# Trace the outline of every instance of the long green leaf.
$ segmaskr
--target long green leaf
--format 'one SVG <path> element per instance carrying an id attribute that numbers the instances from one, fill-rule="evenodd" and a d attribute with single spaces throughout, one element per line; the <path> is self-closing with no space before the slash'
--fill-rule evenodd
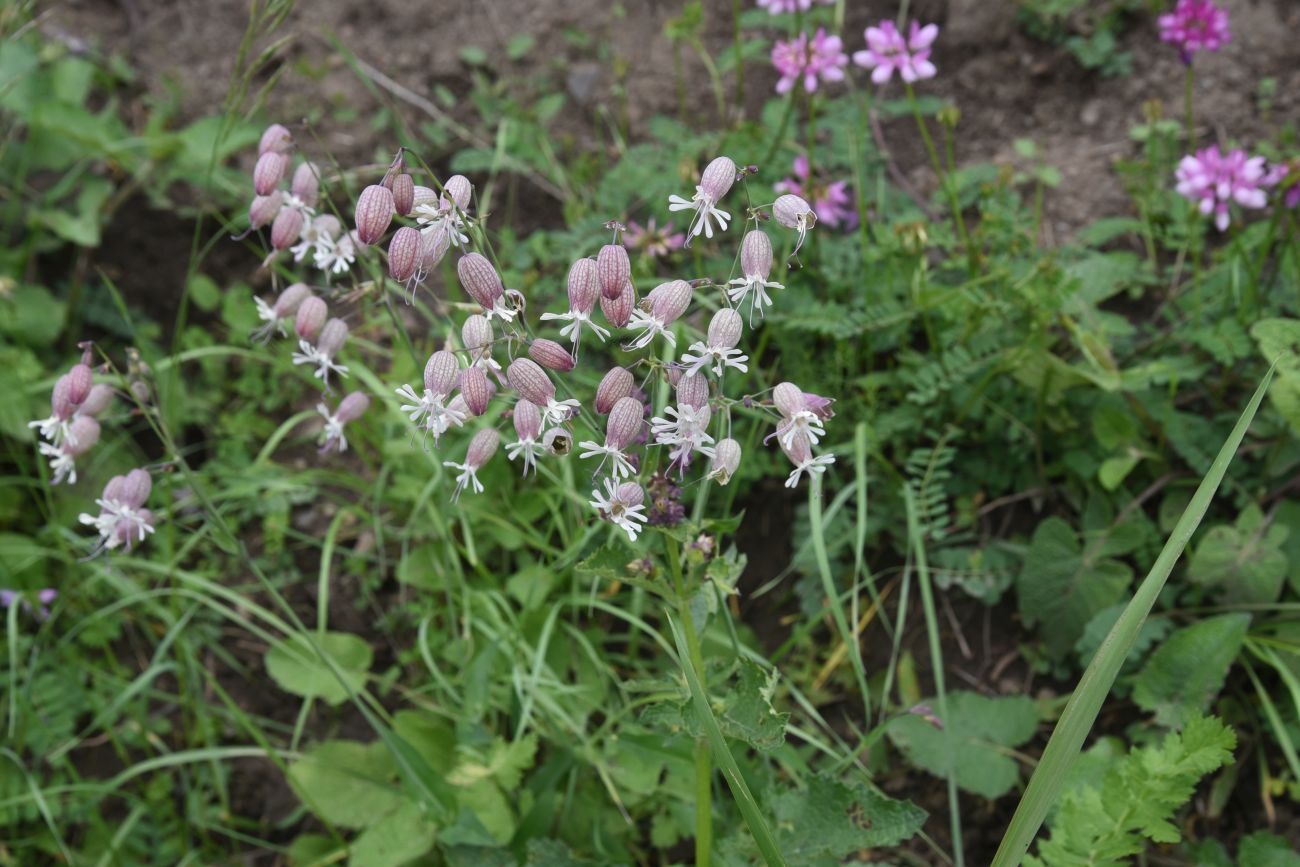
<path id="1" fill-rule="evenodd" d="M 716 763 L 722 771 L 745 821 L 760 851 L 769 867 L 786 867 L 786 862 L 764 817 L 727 745 L 696 671 L 691 663 L 681 625 L 669 616 L 677 649 L 677 655 L 688 684 L 699 718 L 711 745 Z"/>
<path id="2" fill-rule="evenodd" d="M 1274 372 L 1270 368 L 1179 520 L 1156 561 L 1085 671 L 1055 728 L 994 857 L 991 867 L 1014 867 L 1020 863 L 1060 791 L 1069 768 L 1079 752 L 1122 665 L 1173 568 L 1205 514 L 1270 385 Z"/>

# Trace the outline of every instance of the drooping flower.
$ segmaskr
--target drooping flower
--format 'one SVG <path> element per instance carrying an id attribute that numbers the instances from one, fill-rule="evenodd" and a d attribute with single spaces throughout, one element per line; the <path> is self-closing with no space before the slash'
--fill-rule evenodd
<path id="1" fill-rule="evenodd" d="M 635 475 L 636 469 L 624 451 L 642 431 L 645 410 L 643 404 L 634 397 L 628 396 L 616 401 L 607 418 L 604 444 L 591 441 L 578 442 L 578 447 L 585 450 L 578 455 L 583 459 L 601 456 L 601 461 L 594 473 L 599 473 L 607 461 L 612 461 L 611 475 L 616 480 Z"/>
<path id="2" fill-rule="evenodd" d="M 739 467 L 742 452 L 739 443 L 731 438 L 724 438 L 718 442 L 714 448 L 714 454 L 706 478 L 717 481 L 721 485 L 727 485 Z"/>
<path id="3" fill-rule="evenodd" d="M 747 232 L 742 242 L 740 257 L 742 277 L 731 280 L 727 294 L 732 303 L 739 308 L 747 298 L 750 304 L 750 324 L 752 328 L 754 312 L 758 313 L 760 319 L 764 317 L 764 309 L 773 303 L 766 290 L 770 288 L 784 289 L 783 284 L 769 280 L 773 259 L 772 244 L 766 233 L 758 228 Z"/>
<path id="4" fill-rule="evenodd" d="M 789 474 L 784 486 L 791 488 L 796 487 L 802 475 L 806 473 L 810 476 L 824 473 L 827 467 L 835 462 L 834 454 L 829 454 L 817 456 L 812 451 L 808 438 L 802 435 L 796 435 L 787 446 L 783 441 L 781 445 L 783 451 L 794 465 L 795 469 Z"/>
<path id="5" fill-rule="evenodd" d="M 321 435 L 321 445 L 319 451 L 323 454 L 333 450 L 340 452 L 346 451 L 348 445 L 344 430 L 346 424 L 359 418 L 369 406 L 369 397 L 362 392 L 356 391 L 347 395 L 340 403 L 336 411 L 332 414 L 324 403 L 318 404 L 317 411 L 325 418 L 325 426 Z"/>
<path id="6" fill-rule="evenodd" d="M 472 439 L 468 448 L 465 463 L 446 461 L 443 465 L 460 471 L 456 479 L 456 486 L 451 499 L 455 503 L 466 487 L 471 487 L 475 493 L 482 493 L 484 488 L 477 476 L 477 472 L 495 453 L 498 447 L 500 436 L 494 428 L 485 428 L 477 433 Z"/>
<path id="7" fill-rule="evenodd" d="M 742 330 L 741 316 L 732 308 L 725 307 L 716 312 L 710 323 L 705 341 L 697 341 L 689 347 L 690 352 L 682 354 L 681 361 L 688 375 L 711 369 L 715 376 L 721 378 L 726 367 L 731 367 L 743 372 L 748 370 L 747 362 L 748 356 L 736 349 Z"/>
<path id="8" fill-rule="evenodd" d="M 512 462 L 516 457 L 523 456 L 523 475 L 527 476 L 530 469 L 536 472 L 536 461 L 538 456 L 547 452 L 539 440 L 542 428 L 542 420 L 539 408 L 527 400 L 521 398 L 517 401 L 513 410 L 513 422 L 517 436 L 516 442 L 507 445 L 507 458 Z"/>
<path id="9" fill-rule="evenodd" d="M 825 433 L 821 416 L 807 401 L 803 392 L 791 382 L 781 382 L 773 391 L 774 404 L 781 416 L 776 435 L 783 447 L 790 447 L 795 437 L 802 436 L 809 440 L 811 445 L 816 445 Z"/>
<path id="10" fill-rule="evenodd" d="M 144 541 L 146 536 L 154 532 L 154 516 L 144 505 L 153 489 L 150 474 L 145 469 L 135 469 L 123 476 L 114 476 L 106 485 L 96 504 L 101 508 L 98 515 L 82 513 L 79 518 L 80 522 L 95 527 L 100 537 L 96 552 L 121 546 L 130 551 L 134 545 Z"/>
<path id="11" fill-rule="evenodd" d="M 513 320 L 516 313 L 505 301 L 506 292 L 501 277 L 488 259 L 477 252 L 470 252 L 461 258 L 457 264 L 458 277 L 466 293 L 483 308 L 484 314 L 490 321 L 494 316 L 508 322 Z"/>
<path id="12" fill-rule="evenodd" d="M 301 339 L 299 343 L 299 351 L 291 355 L 294 365 L 314 364 L 317 368 L 312 377 L 321 379 L 325 390 L 329 392 L 329 373 L 334 372 L 341 376 L 348 376 L 348 368 L 333 361 L 349 336 L 349 328 L 342 319 L 332 318 L 324 324 L 314 345 L 307 339 Z"/>
<path id="13" fill-rule="evenodd" d="M 273 332 L 277 331 L 283 336 L 287 336 L 287 321 L 295 316 L 299 307 L 305 299 L 312 295 L 311 288 L 304 283 L 293 283 L 277 296 L 273 305 L 269 305 L 260 297 L 254 296 L 259 318 L 266 324 L 253 333 L 253 339 L 258 342 L 265 342 Z"/>
<path id="14" fill-rule="evenodd" d="M 703 172 L 695 193 L 690 201 L 674 194 L 669 197 L 669 211 L 689 210 L 694 212 L 687 229 L 685 246 L 689 246 L 691 240 L 702 233 L 708 238 L 713 238 L 715 221 L 719 231 L 725 231 L 731 218 L 731 214 L 716 207 L 737 179 L 736 164 L 729 158 L 721 156 L 711 161 Z"/>
<path id="15" fill-rule="evenodd" d="M 1214 52 L 1231 40 L 1228 13 L 1211 0 L 1178 0 L 1175 8 L 1157 19 L 1161 41 L 1173 44 L 1178 48 L 1182 62 L 1190 64 L 1195 53 L 1199 51 Z"/>
<path id="16" fill-rule="evenodd" d="M 877 85 L 889 81 L 896 69 L 904 82 L 910 83 L 934 77 L 938 72 L 929 58 L 940 28 L 934 24 L 922 25 L 912 20 L 907 38 L 898 30 L 893 21 L 885 20 L 876 27 L 867 28 L 864 34 L 867 48 L 854 53 L 853 60 L 856 65 L 873 70 L 871 78 Z"/>
<path id="17" fill-rule="evenodd" d="M 608 521 L 626 532 L 630 541 L 635 541 L 646 520 L 644 512 L 644 492 L 640 486 L 632 482 L 619 483 L 611 477 L 604 479 L 605 494 L 593 490 L 590 504 L 602 519 Z"/>
<path id="18" fill-rule="evenodd" d="M 647 297 L 649 312 L 638 308 L 634 312 L 628 327 L 641 330 L 641 335 L 631 342 L 628 349 L 640 349 L 649 345 L 657 335 L 662 335 L 671 346 L 676 347 L 676 337 L 669 328 L 679 318 L 684 314 L 691 300 L 693 292 L 691 285 L 683 280 L 675 280 L 658 285 Z"/>
<path id="19" fill-rule="evenodd" d="M 1231 221 L 1230 204 L 1234 202 L 1243 208 L 1256 209 L 1262 208 L 1268 203 L 1264 188 L 1266 171 L 1264 157 L 1249 157 L 1242 149 L 1236 149 L 1225 155 L 1221 154 L 1217 146 L 1210 146 L 1182 158 L 1176 171 L 1176 192 L 1198 205 L 1199 212 L 1207 216 L 1213 213 L 1215 226 L 1221 231 L 1226 230 Z"/>
<path id="20" fill-rule="evenodd" d="M 578 410 L 581 404 L 575 399 L 557 400 L 555 387 L 546 373 L 537 363 L 528 358 L 520 357 L 511 362 L 506 372 L 508 382 L 522 398 L 538 406 L 541 411 L 544 424 L 548 426 L 565 424 Z"/>
<path id="21" fill-rule="evenodd" d="M 62 483 L 65 479 L 74 484 L 77 482 L 76 459 L 86 453 L 97 443 L 100 436 L 100 427 L 95 418 L 85 415 L 76 415 L 68 426 L 60 444 L 48 443 L 40 443 L 39 452 L 50 459 L 51 483 L 55 485 Z"/>
<path id="22" fill-rule="evenodd" d="M 792 168 L 794 176 L 775 183 L 774 188 L 776 192 L 796 195 L 811 203 L 818 221 L 832 227 L 842 227 L 849 230 L 856 228 L 858 221 L 857 213 L 848 181 L 843 180 L 827 182 L 809 178 L 809 166 L 806 154 L 795 157 Z"/>
<path id="23" fill-rule="evenodd" d="M 787 193 L 778 197 L 773 205 L 772 212 L 774 220 L 780 225 L 797 231 L 798 237 L 793 253 L 797 253 L 803 244 L 807 234 L 817 223 L 817 214 L 802 197 L 791 193 Z"/>
<path id="24" fill-rule="evenodd" d="M 441 435 L 454 426 L 458 427 L 464 424 L 469 410 L 460 399 L 447 400 L 456 386 L 460 375 L 460 364 L 454 354 L 446 350 L 439 350 L 432 354 L 426 364 L 423 376 L 424 390 L 418 395 L 410 384 L 405 384 L 396 391 L 406 402 L 400 409 L 409 416 L 412 423 L 434 437 L 435 447 L 439 442 Z"/>
<path id="25" fill-rule="evenodd" d="M 662 227 L 657 226 L 655 218 L 651 216 L 644 226 L 634 221 L 629 221 L 623 236 L 627 247 L 637 251 L 650 258 L 659 258 L 684 247 L 685 234 L 680 232 L 674 233 L 674 225 L 670 221 Z"/>
<path id="26" fill-rule="evenodd" d="M 844 68 L 848 63 L 848 55 L 843 51 L 840 37 L 826 33 L 825 28 L 818 28 L 811 41 L 807 33 L 801 33 L 797 38 L 787 41 L 776 40 L 771 52 L 771 61 L 781 76 L 776 86 L 776 92 L 783 94 L 788 93 L 802 77 L 804 89 L 809 93 L 816 91 L 821 81 L 830 82 L 843 81 Z"/>
<path id="27" fill-rule="evenodd" d="M 582 328 L 589 328 L 603 341 L 609 337 L 609 330 L 595 324 L 591 319 L 591 314 L 598 299 L 602 297 L 598 283 L 596 261 L 590 258 L 583 258 L 574 262 L 570 269 L 567 280 L 568 312 L 562 314 L 547 312 L 541 314 L 540 320 L 563 320 L 568 322 L 559 332 L 561 337 L 568 337 L 572 343 L 575 356 L 580 346 Z"/>
<path id="28" fill-rule="evenodd" d="M 84 364 L 78 364 L 56 381 L 51 394 L 51 415 L 47 418 L 34 420 L 28 423 L 29 428 L 37 429 L 41 437 L 56 446 L 72 436 L 71 424 L 81 405 L 89 396 L 93 388 L 91 368 Z"/>

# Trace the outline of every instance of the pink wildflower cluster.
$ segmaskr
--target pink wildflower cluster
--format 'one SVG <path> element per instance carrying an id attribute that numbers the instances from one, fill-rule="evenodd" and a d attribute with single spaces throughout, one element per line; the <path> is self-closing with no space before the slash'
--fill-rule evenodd
<path id="1" fill-rule="evenodd" d="M 1211 0 L 1179 0 L 1172 12 L 1159 16 L 1158 23 L 1161 41 L 1173 44 L 1178 48 L 1184 64 L 1191 64 L 1194 53 L 1201 51 L 1214 52 L 1231 40 L 1228 13 Z"/>
<path id="2" fill-rule="evenodd" d="M 820 81 L 836 82 L 844 80 L 844 68 L 848 62 L 848 56 L 843 52 L 841 39 L 837 36 L 827 34 L 824 28 L 819 28 L 811 40 L 806 32 L 789 41 L 776 40 L 771 53 L 771 61 L 781 76 L 776 86 L 776 92 L 783 94 L 788 93 L 801 78 L 806 91 L 810 93 L 816 91 Z"/>
<path id="3" fill-rule="evenodd" d="M 909 83 L 934 77 L 938 72 L 930 59 L 933 44 L 940 30 L 936 24 L 921 25 L 915 21 L 911 22 L 909 32 L 906 39 L 891 20 L 885 20 L 875 27 L 868 28 L 864 34 L 867 48 L 853 53 L 853 61 L 856 65 L 872 70 L 872 80 L 877 84 L 888 83 L 896 70 L 904 82 Z"/>
<path id="4" fill-rule="evenodd" d="M 623 235 L 624 244 L 628 249 L 637 251 L 650 258 L 661 258 L 684 247 L 686 236 L 681 232 L 674 232 L 674 225 L 671 221 L 661 227 L 657 226 L 655 218 L 650 217 L 644 226 L 634 221 L 629 221 Z"/>
<path id="5" fill-rule="evenodd" d="M 813 4 L 813 0 L 757 0 L 756 5 L 760 8 L 766 9 L 770 14 L 775 15 L 786 13 L 791 14 L 797 11 L 809 11 Z M 827 5 L 833 4 L 836 0 L 817 0 L 817 2 Z"/>
<path id="6" fill-rule="evenodd" d="M 779 193 L 793 194 L 811 203 L 818 221 L 830 227 L 857 228 L 858 217 L 849 183 L 843 180 L 827 182 L 816 179 L 810 179 L 808 159 L 804 154 L 795 158 L 792 169 L 794 175 L 776 183 L 773 188 Z"/>
<path id="7" fill-rule="evenodd" d="M 1295 209 L 1300 208 L 1300 160 L 1289 163 L 1278 163 L 1272 166 L 1261 183 L 1265 187 L 1275 188 L 1282 196 L 1283 206 L 1288 209 Z"/>
<path id="8" fill-rule="evenodd" d="M 1235 149 L 1224 155 L 1217 146 L 1210 146 L 1182 158 L 1176 171 L 1177 192 L 1197 205 L 1201 214 L 1208 215 L 1213 214 L 1216 227 L 1221 231 L 1226 230 L 1230 223 L 1230 205 L 1234 202 L 1242 208 L 1257 209 L 1264 208 L 1268 201 L 1264 189 L 1266 178 L 1264 157 L 1249 157 L 1243 150 Z"/>

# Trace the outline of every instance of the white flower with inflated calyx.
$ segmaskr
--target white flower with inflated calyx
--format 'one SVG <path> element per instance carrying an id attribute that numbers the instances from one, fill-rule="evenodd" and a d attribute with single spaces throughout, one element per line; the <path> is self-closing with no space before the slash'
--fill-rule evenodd
<path id="1" fill-rule="evenodd" d="M 713 238 L 715 222 L 719 231 L 725 231 L 731 218 L 730 213 L 717 207 L 719 202 L 728 192 L 736 180 L 737 172 L 735 163 L 727 157 L 717 157 L 706 166 L 693 197 L 689 200 L 677 195 L 670 195 L 669 202 L 669 211 L 692 210 L 693 215 L 687 230 L 687 247 L 695 236 L 703 234 L 708 238 Z"/>
<path id="2" fill-rule="evenodd" d="M 783 382 L 774 389 L 773 396 L 774 403 L 782 418 L 777 427 L 777 436 L 783 448 L 791 448 L 795 437 L 804 436 L 812 445 L 816 445 L 825 433 L 822 421 L 823 416 L 810 405 L 803 391 L 793 383 Z"/>
<path id="3" fill-rule="evenodd" d="M 783 284 L 769 280 L 773 259 L 773 252 L 770 238 L 761 230 L 755 229 L 746 234 L 742 242 L 740 257 L 741 272 L 744 276 L 731 280 L 728 296 L 734 306 L 741 307 L 748 299 L 750 306 L 749 320 L 752 327 L 755 312 L 762 319 L 765 314 L 765 309 L 774 303 L 766 290 L 771 288 L 784 289 Z"/>
<path id="4" fill-rule="evenodd" d="M 625 451 L 642 431 L 645 408 L 641 401 L 628 395 L 615 402 L 608 416 L 604 442 L 585 441 L 578 443 L 581 458 L 601 457 L 601 461 L 595 472 L 599 473 L 607 462 L 612 461 L 611 474 L 615 480 L 633 476 L 636 470 Z"/>
<path id="5" fill-rule="evenodd" d="M 462 257 L 457 264 L 458 277 L 467 294 L 482 307 L 487 319 L 498 317 L 505 321 L 512 321 L 517 312 L 505 304 L 505 290 L 501 278 L 489 260 L 477 252 L 471 252 Z"/>
<path id="6" fill-rule="evenodd" d="M 684 314 L 690 303 L 693 292 L 691 285 L 683 280 L 674 280 L 659 285 L 647 295 L 648 311 L 639 308 L 634 311 L 629 328 L 643 332 L 626 347 L 630 350 L 640 349 L 649 345 L 657 335 L 662 335 L 671 346 L 676 347 L 676 336 L 669 330 L 671 325 Z"/>
<path id="7" fill-rule="evenodd" d="M 726 367 L 731 367 L 743 372 L 748 370 L 747 362 L 748 356 L 735 349 L 743 329 L 740 315 L 733 308 L 722 308 L 713 316 L 708 329 L 706 341 L 692 344 L 689 352 L 682 355 L 681 360 L 688 375 L 711 369 L 715 376 L 721 378 Z"/>
<path id="8" fill-rule="evenodd" d="M 567 282 L 569 309 L 566 313 L 543 313 L 540 318 L 544 321 L 555 320 L 568 321 L 560 330 L 560 336 L 568 338 L 573 345 L 575 356 L 579 349 L 583 328 L 589 329 L 603 341 L 609 337 L 609 331 L 593 322 L 591 316 L 596 303 L 601 296 L 597 275 L 596 261 L 588 257 L 575 261 L 569 272 Z"/>
<path id="9" fill-rule="evenodd" d="M 630 541 L 635 541 L 647 519 L 644 513 L 644 490 L 634 482 L 619 483 L 612 478 L 606 478 L 604 482 L 605 494 L 593 490 L 590 505 L 597 511 L 601 518 L 624 530 L 628 535 Z"/>
<path id="10" fill-rule="evenodd" d="M 527 476 L 530 469 L 536 472 L 536 461 L 539 456 L 547 453 L 547 449 L 539 439 L 542 429 L 542 419 L 540 409 L 529 401 L 521 398 L 516 402 L 513 412 L 513 422 L 517 436 L 516 442 L 507 445 L 507 458 L 512 461 L 521 456 L 523 460 L 523 475 Z"/>
<path id="11" fill-rule="evenodd" d="M 524 399 L 539 407 L 542 413 L 543 423 L 547 426 L 564 424 L 575 414 L 580 407 L 579 401 L 573 399 L 557 400 L 555 396 L 555 387 L 546 373 L 537 363 L 528 358 L 519 357 L 515 359 L 507 369 L 507 380 L 512 388 Z"/>
<path id="12" fill-rule="evenodd" d="M 478 432 L 471 441 L 467 451 L 465 463 L 444 462 L 444 466 L 460 470 L 456 480 L 456 486 L 451 499 L 456 502 L 466 487 L 470 487 L 476 493 L 482 493 L 484 488 L 477 476 L 477 472 L 495 453 L 499 444 L 499 435 L 494 428 L 486 428 Z"/>
<path id="13" fill-rule="evenodd" d="M 397 390 L 397 394 L 407 402 L 400 409 L 407 414 L 414 425 L 433 435 L 436 447 L 442 434 L 451 428 L 463 425 L 468 415 L 468 410 L 463 401 L 449 400 L 450 393 L 457 387 L 460 376 L 460 365 L 455 355 L 447 350 L 440 350 L 433 353 L 426 363 L 423 379 L 424 391 L 419 395 L 408 383 Z"/>
<path id="14" fill-rule="evenodd" d="M 306 339 L 300 340 L 298 353 L 293 354 L 292 358 L 294 365 L 307 364 L 314 364 L 317 368 L 313 376 L 322 380 L 325 390 L 329 392 L 329 373 L 334 372 L 341 376 L 348 376 L 348 367 L 335 363 L 334 359 L 348 338 L 349 329 L 345 321 L 337 318 L 327 320 L 314 345 Z"/>

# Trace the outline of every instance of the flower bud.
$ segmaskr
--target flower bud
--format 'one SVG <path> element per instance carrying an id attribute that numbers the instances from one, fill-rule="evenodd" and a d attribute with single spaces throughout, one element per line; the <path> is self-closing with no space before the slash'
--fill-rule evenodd
<path id="1" fill-rule="evenodd" d="M 471 252 L 461 257 L 457 264 L 457 272 L 463 288 L 484 310 L 490 310 L 495 306 L 496 302 L 504 293 L 504 288 L 500 277 L 488 259 L 476 252 Z"/>
<path id="2" fill-rule="evenodd" d="M 736 165 L 732 160 L 724 156 L 720 156 L 711 161 L 706 167 L 701 177 L 700 185 L 701 191 L 715 203 L 721 200 L 729 191 L 736 179 Z"/>
<path id="3" fill-rule="evenodd" d="M 634 507 L 644 504 L 644 491 L 641 486 L 633 482 L 624 482 L 617 487 L 614 498 L 626 507 Z"/>
<path id="4" fill-rule="evenodd" d="M 803 393 L 797 386 L 789 382 L 782 382 L 776 386 L 773 392 L 773 401 L 779 413 L 785 418 L 791 418 L 805 408 Z"/>
<path id="5" fill-rule="evenodd" d="M 389 275 L 394 281 L 404 284 L 415 276 L 422 257 L 424 240 L 419 230 L 411 227 L 401 227 L 393 235 L 388 248 L 388 263 Z"/>
<path id="6" fill-rule="evenodd" d="M 409 174 L 403 173 L 393 176 L 391 188 L 395 210 L 398 215 L 408 216 L 414 208 L 415 188 L 413 180 Z"/>
<path id="7" fill-rule="evenodd" d="M 603 297 L 610 300 L 618 299 L 631 275 L 631 263 L 626 249 L 620 244 L 609 244 L 602 247 L 597 256 L 596 263 L 598 284 Z"/>
<path id="8" fill-rule="evenodd" d="M 513 421 L 516 433 L 520 440 L 535 440 L 541 431 L 542 421 L 539 407 L 526 399 L 519 399 L 516 403 L 513 410 Z"/>
<path id="9" fill-rule="evenodd" d="M 303 300 L 298 307 L 295 320 L 295 332 L 300 339 L 312 341 L 321 330 L 328 315 L 328 309 L 325 301 L 314 295 Z"/>
<path id="10" fill-rule="evenodd" d="M 706 406 L 708 402 L 708 384 L 704 376 L 696 374 L 681 377 L 676 387 L 676 394 L 678 402 L 696 409 Z"/>
<path id="11" fill-rule="evenodd" d="M 554 371 L 565 372 L 573 370 L 576 365 L 576 360 L 563 346 L 556 342 L 545 338 L 534 339 L 529 346 L 528 353 L 531 358 L 543 367 Z"/>
<path id="12" fill-rule="evenodd" d="M 448 232 L 439 230 L 431 233 L 424 239 L 422 248 L 420 268 L 427 272 L 436 267 L 444 257 L 450 247 L 450 236 Z"/>
<path id="13" fill-rule="evenodd" d="M 285 175 L 290 161 L 286 155 L 273 151 L 267 151 L 259 156 L 253 172 L 254 190 L 257 196 L 269 196 L 274 192 Z"/>
<path id="14" fill-rule="evenodd" d="M 476 433 L 470 443 L 467 453 L 466 465 L 476 469 L 482 467 L 496 452 L 499 442 L 499 433 L 493 428 L 486 428 Z"/>
<path id="15" fill-rule="evenodd" d="M 125 506 L 135 509 L 141 508 L 150 496 L 152 488 L 152 480 L 148 471 L 137 467 L 123 477 L 118 477 L 123 480 L 121 488 L 116 499 Z M 105 497 L 107 500 L 107 487 Z"/>
<path id="16" fill-rule="evenodd" d="M 757 276 L 765 280 L 769 277 L 773 262 L 773 250 L 770 238 L 761 230 L 755 229 L 746 233 L 742 242 L 740 257 L 741 271 L 746 277 Z"/>
<path id="17" fill-rule="evenodd" d="M 467 212 L 470 204 L 473 187 L 468 178 L 458 174 L 448 179 L 444 186 L 444 195 L 442 199 L 444 205 L 449 201 L 460 211 Z"/>
<path id="18" fill-rule="evenodd" d="M 327 236 L 333 240 L 337 240 L 342 231 L 342 225 L 340 220 L 332 214 L 321 214 L 314 217 L 313 224 L 318 233 L 323 236 Z"/>
<path id="19" fill-rule="evenodd" d="M 370 404 L 370 398 L 364 393 L 360 391 L 354 391 L 346 396 L 340 403 L 335 415 L 340 422 L 347 423 L 354 421 L 366 412 Z"/>
<path id="20" fill-rule="evenodd" d="M 835 402 L 835 399 L 824 397 L 814 393 L 802 392 L 803 407 L 822 420 L 828 420 L 834 417 L 835 413 L 831 405 Z"/>
<path id="21" fill-rule="evenodd" d="M 555 395 L 555 387 L 543 369 L 530 359 L 520 357 L 513 360 L 507 369 L 507 380 L 522 398 L 541 407 L 547 406 Z"/>
<path id="22" fill-rule="evenodd" d="M 366 245 L 373 244 L 386 232 L 394 213 L 393 193 L 382 185 L 370 185 L 363 190 L 358 199 L 355 211 L 356 229 L 360 240 Z"/>
<path id="23" fill-rule="evenodd" d="M 428 360 L 425 367 L 423 377 L 424 385 L 434 396 L 443 397 L 449 394 L 455 386 L 460 370 L 460 365 L 458 359 L 452 352 L 445 350 L 440 350 L 433 353 Z"/>
<path id="24" fill-rule="evenodd" d="M 304 283 L 294 283 L 281 292 L 277 297 L 272 310 L 277 319 L 283 319 L 295 314 L 304 300 L 311 296 L 311 289 Z"/>
<path id="25" fill-rule="evenodd" d="M 319 198 L 319 177 L 318 168 L 312 162 L 303 162 L 296 167 L 291 181 L 290 190 L 291 194 L 299 199 L 306 207 L 315 208 Z"/>
<path id="26" fill-rule="evenodd" d="M 344 345 L 349 335 L 349 328 L 346 322 L 339 318 L 331 318 L 323 327 L 318 338 L 316 348 L 322 354 L 330 358 L 334 358 Z"/>
<path id="27" fill-rule="evenodd" d="M 292 135 L 286 127 L 278 123 L 274 123 L 267 127 L 260 139 L 258 152 L 259 156 L 271 152 L 279 154 L 286 154 L 292 149 Z"/>
<path id="28" fill-rule="evenodd" d="M 439 193 L 435 190 L 429 187 L 420 185 L 414 185 L 413 190 L 413 194 L 412 209 L 425 205 L 436 205 L 439 200 Z"/>
<path id="29" fill-rule="evenodd" d="M 635 290 L 630 280 L 624 284 L 623 292 L 617 299 L 611 300 L 601 295 L 600 304 L 602 311 L 610 325 L 615 328 L 624 328 L 630 319 L 636 303 Z"/>
<path id="30" fill-rule="evenodd" d="M 126 485 L 126 476 L 122 475 L 118 475 L 112 477 L 105 486 L 102 493 L 101 498 L 110 502 L 115 501 L 119 503 L 123 503 L 123 495 Z"/>
<path id="31" fill-rule="evenodd" d="M 249 207 L 249 220 L 251 229 L 259 229 L 273 221 L 280 211 L 283 200 L 283 193 L 277 190 L 265 196 L 255 196 Z"/>
<path id="32" fill-rule="evenodd" d="M 483 357 L 489 354 L 493 338 L 493 331 L 490 321 L 485 317 L 479 314 L 474 314 L 467 318 L 462 327 L 461 334 L 462 342 L 465 348 L 473 353 L 475 357 Z"/>
<path id="33" fill-rule="evenodd" d="M 683 280 L 674 280 L 656 287 L 651 300 L 651 312 L 654 317 L 666 325 L 672 323 L 684 313 L 688 307 L 692 298 L 693 291 L 689 283 Z"/>
<path id="34" fill-rule="evenodd" d="M 787 228 L 806 230 L 812 228 L 816 223 L 817 218 L 815 213 L 804 199 L 794 194 L 784 194 L 775 201 L 772 208 L 773 216 L 777 223 Z"/>
<path id="35" fill-rule="evenodd" d="M 742 332 L 742 318 L 734 308 L 725 307 L 718 310 L 711 320 L 707 333 L 707 342 L 709 346 L 731 349 L 737 345 Z"/>
<path id="36" fill-rule="evenodd" d="M 274 250 L 281 251 L 290 247 L 300 238 L 304 225 L 304 215 L 298 208 L 282 207 L 273 222 L 271 232 L 271 243 Z"/>
<path id="37" fill-rule="evenodd" d="M 102 414 L 111 404 L 115 397 L 115 392 L 111 386 L 102 383 L 93 386 L 87 398 L 77 409 L 81 414 L 95 416 Z"/>
<path id="38" fill-rule="evenodd" d="M 597 275 L 597 262 L 590 258 L 581 258 L 574 262 L 569 272 L 567 280 L 567 294 L 571 310 L 590 313 L 594 307 L 600 294 L 600 290 Z"/>
<path id="39" fill-rule="evenodd" d="M 93 385 L 93 373 L 89 366 L 80 363 L 73 366 L 67 374 L 68 382 L 67 401 L 77 407 L 84 402 L 88 396 Z"/>
<path id="40" fill-rule="evenodd" d="M 609 414 L 606 425 L 605 445 L 621 451 L 636 438 L 643 430 L 645 406 L 634 397 L 628 396 L 620 399 L 615 403 Z"/>
<path id="41" fill-rule="evenodd" d="M 634 380 L 632 373 L 623 367 L 614 367 L 607 372 L 598 385 L 595 396 L 594 407 L 596 412 L 603 415 L 611 411 L 612 407 L 621 399 L 629 396 L 633 392 Z"/>
<path id="42" fill-rule="evenodd" d="M 65 453 L 72 456 L 79 456 L 90 450 L 99 440 L 101 429 L 97 420 L 93 417 L 85 415 L 79 415 L 70 423 L 68 434 L 64 441 L 62 448 Z"/>
<path id="43" fill-rule="evenodd" d="M 482 368 L 476 367 L 469 367 L 462 371 L 460 377 L 460 391 L 471 414 L 475 416 L 480 416 L 486 411 L 494 390 Z"/>
<path id="44" fill-rule="evenodd" d="M 738 469 L 741 457 L 741 447 L 736 440 L 729 438 L 724 438 L 715 445 L 715 453 L 712 459 L 709 472 L 706 477 L 716 481 L 725 487 Z"/>
<path id="45" fill-rule="evenodd" d="M 554 456 L 561 457 L 568 454 L 572 448 L 572 435 L 562 427 L 552 427 L 544 433 L 541 444 L 548 453 Z"/>

